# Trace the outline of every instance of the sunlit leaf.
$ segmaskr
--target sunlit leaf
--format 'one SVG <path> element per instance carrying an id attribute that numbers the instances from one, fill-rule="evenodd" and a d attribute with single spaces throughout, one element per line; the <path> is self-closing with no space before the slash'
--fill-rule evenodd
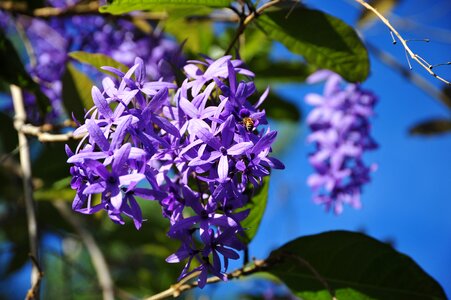
<path id="1" fill-rule="evenodd" d="M 99 11 L 103 13 L 122 14 L 138 10 L 155 10 L 173 7 L 180 9 L 184 9 L 191 10 L 190 14 L 191 13 L 196 13 L 196 8 L 204 6 L 209 7 L 214 7 L 219 8 L 224 7 L 228 7 L 232 1 L 230 0 L 109 0 L 107 4 L 100 7 Z"/>
<path id="2" fill-rule="evenodd" d="M 68 114 L 70 115 L 73 113 L 77 119 L 82 119 L 85 113 L 85 109 L 89 109 L 93 104 L 91 95 L 91 91 L 93 83 L 89 77 L 77 69 L 72 63 L 68 63 L 65 74 L 64 73 L 62 81 L 63 83 L 63 88 L 62 95 L 63 103 Z"/>
<path id="3" fill-rule="evenodd" d="M 270 38 L 280 42 L 288 48 L 292 52 L 303 56 L 307 62 L 321 69 L 329 69 L 339 74 L 347 80 L 352 82 L 363 81 L 367 78 L 369 71 L 369 61 L 367 51 L 354 29 L 342 21 L 332 16 L 317 10 L 312 10 L 304 8 L 298 8 L 289 13 L 289 9 L 281 9 L 264 13 L 256 19 L 257 24 L 262 31 Z"/>
<path id="4" fill-rule="evenodd" d="M 91 53 L 80 51 L 75 51 L 67 54 L 72 58 L 82 63 L 90 65 L 107 74 L 111 76 L 111 73 L 105 70 L 101 69 L 102 66 L 108 66 L 113 67 L 125 72 L 130 68 L 118 62 L 112 58 L 104 54 L 98 53 Z"/>
<path id="5" fill-rule="evenodd" d="M 390 246 L 363 234 L 345 231 L 333 231 L 299 238 L 288 243 L 271 253 L 269 260 L 271 266 L 267 271 L 278 277 L 299 297 L 303 299 L 331 299 L 331 293 L 341 300 L 354 299 L 384 299 L 389 300 L 408 299 L 412 300 L 437 299 L 446 299 L 446 295 L 440 285 L 414 262 L 411 258 L 398 252 Z"/>
<path id="6" fill-rule="evenodd" d="M 37 189 L 34 193 L 34 197 L 36 201 L 57 201 L 61 200 L 72 201 L 75 195 L 75 191 L 70 186 L 70 182 L 72 177 L 67 177 L 53 183 L 50 188 L 45 188 Z"/>
<path id="7" fill-rule="evenodd" d="M 186 40 L 184 45 L 184 49 L 190 51 L 196 55 L 200 53 L 208 53 L 210 47 L 212 43 L 214 38 L 213 31 L 213 27 L 211 22 L 203 21 L 191 21 L 186 19 L 180 18 L 175 19 L 169 19 L 165 24 L 165 28 L 166 32 L 174 35 L 180 43 Z"/>
<path id="8" fill-rule="evenodd" d="M 451 131 L 451 120 L 449 119 L 433 119 L 425 121 L 419 123 L 414 126 L 409 130 L 410 134 L 415 135 L 434 135 L 443 134 Z"/>
<path id="9" fill-rule="evenodd" d="M 262 31 L 255 29 L 255 27 L 249 27 L 243 34 L 245 42 L 243 46 L 240 50 L 240 54 L 243 60 L 248 63 L 252 61 L 252 65 L 253 67 L 260 62 L 260 64 L 269 63 L 269 58 L 264 61 L 257 60 L 262 57 L 269 57 L 270 52 L 272 48 L 272 41 L 268 39 Z M 258 76 L 261 75 L 257 72 Z M 253 60 L 254 58 L 258 58 L 257 59 Z"/>

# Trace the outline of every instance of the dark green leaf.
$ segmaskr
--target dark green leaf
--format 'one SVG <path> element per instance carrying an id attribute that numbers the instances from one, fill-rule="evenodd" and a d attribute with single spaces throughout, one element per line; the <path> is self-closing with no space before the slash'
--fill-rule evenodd
<path id="1" fill-rule="evenodd" d="M 274 93 L 270 92 L 267 98 L 260 107 L 263 109 L 265 109 L 267 116 L 274 119 L 284 121 L 290 121 L 299 122 L 301 118 L 301 113 L 297 106 Z"/>
<path id="2" fill-rule="evenodd" d="M 50 189 L 55 188 L 54 184 L 69 175 L 69 165 L 66 163 L 67 157 L 65 150 L 65 143 L 45 143 L 43 144 L 39 143 L 40 151 L 38 158 L 33 161 L 33 176 L 42 180 L 42 189 Z M 71 149 L 75 149 L 77 144 L 76 140 L 68 142 Z M 57 185 L 58 188 L 64 189 L 60 186 Z M 62 193 L 61 196 L 68 195 Z"/>
<path id="3" fill-rule="evenodd" d="M 47 98 L 41 91 L 39 86 L 31 77 L 25 69 L 19 57 L 19 56 L 10 40 L 5 36 L 0 29 L 0 78 L 10 84 L 14 84 L 24 89 L 34 93 L 36 97 L 39 109 L 40 109 L 41 113 L 45 112 L 49 103 Z"/>
<path id="4" fill-rule="evenodd" d="M 256 19 L 257 24 L 261 30 L 265 32 L 268 37 L 280 42 L 294 53 L 302 55 L 308 63 L 312 64 L 321 69 L 329 69 L 339 74 L 347 80 L 352 82 L 363 81 L 367 78 L 369 71 L 369 63 L 368 54 L 366 49 L 353 28 L 352 28 L 342 21 L 332 16 L 317 10 L 312 10 L 304 8 L 299 8 L 294 10 L 288 15 L 289 9 L 282 9 L 265 13 Z"/>
<path id="5" fill-rule="evenodd" d="M 107 71 L 101 69 L 102 66 L 108 66 L 116 68 L 124 72 L 124 73 L 130 68 L 118 62 L 112 58 L 104 54 L 98 53 L 91 53 L 80 51 L 74 51 L 67 54 L 72 58 L 82 63 L 90 65 L 107 74 L 111 76 L 111 73 Z"/>
<path id="6" fill-rule="evenodd" d="M 66 110 L 69 115 L 74 114 L 77 119 L 82 119 L 85 113 L 85 109 L 88 109 L 93 106 L 93 103 L 91 95 L 91 91 L 93 83 L 85 74 L 76 69 L 76 68 L 72 63 L 68 63 L 65 73 L 62 80 L 63 84 L 62 98 Z"/>
<path id="7" fill-rule="evenodd" d="M 228 7 L 233 0 L 110 0 L 107 5 L 101 6 L 99 10 L 103 13 L 122 14 L 138 10 L 148 10 L 163 9 L 169 7 L 176 7 L 177 9 L 190 10 L 189 13 L 197 13 L 196 8 L 200 6 L 215 7 L 221 8 L 222 7 Z"/>
<path id="8" fill-rule="evenodd" d="M 268 261 L 270 265 L 267 271 L 278 277 L 299 297 L 303 299 L 332 299 L 328 290 L 335 291 L 337 298 L 341 300 L 354 299 L 367 299 L 371 298 L 389 300 L 407 299 L 411 300 L 438 299 L 446 299 L 446 295 L 440 285 L 417 265 L 411 258 L 398 252 L 390 246 L 360 233 L 341 231 L 333 231 L 299 238 L 272 252 Z"/>
<path id="9" fill-rule="evenodd" d="M 0 111 L 0 126 L 1 130 L 0 139 L 0 153 L 4 154 L 8 154 L 12 152 L 18 145 L 18 141 L 17 132 L 14 127 L 13 118 L 7 115 Z"/>
<path id="10" fill-rule="evenodd" d="M 414 126 L 409 130 L 410 134 L 415 135 L 434 135 L 446 133 L 451 131 L 451 120 L 449 119 L 432 119 L 430 120 L 424 121 Z"/>
<path id="11" fill-rule="evenodd" d="M 34 90 L 37 86 L 28 73 L 25 69 L 14 47 L 8 38 L 0 30 L 0 65 L 2 66 L 0 72 L 0 77 L 9 83 L 11 83 L 23 88 L 30 89 Z"/>
<path id="12" fill-rule="evenodd" d="M 294 82 L 299 83 L 305 81 L 306 78 L 317 69 L 311 65 L 306 64 L 301 62 L 290 62 L 278 61 L 274 62 L 264 61 L 264 62 L 256 64 L 253 70 L 257 76 L 255 80 L 258 82 L 264 81 L 267 85 L 271 85 L 277 83 L 283 83 Z"/>
<path id="13" fill-rule="evenodd" d="M 451 108 L 451 86 L 445 86 L 442 91 L 443 96 L 441 97 L 442 101 L 446 104 L 448 108 Z"/>
<path id="14" fill-rule="evenodd" d="M 262 218 L 266 208 L 268 195 L 269 185 L 269 177 L 264 177 L 262 185 L 250 199 L 249 203 L 243 208 L 239 211 L 250 209 L 250 213 L 246 219 L 240 223 L 245 230 L 243 236 L 244 240 L 247 244 L 250 243 L 256 234 Z"/>

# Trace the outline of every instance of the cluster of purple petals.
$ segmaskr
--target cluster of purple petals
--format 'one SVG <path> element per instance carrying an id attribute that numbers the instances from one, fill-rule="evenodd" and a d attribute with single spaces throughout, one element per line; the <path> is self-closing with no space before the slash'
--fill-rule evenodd
<path id="1" fill-rule="evenodd" d="M 6 13 L 0 11 L 0 17 L 5 20 L 0 25 L 4 28 L 8 26 L 19 26 L 25 33 L 33 52 L 27 64 L 27 68 L 30 73 L 41 86 L 42 91 L 50 99 L 52 107 L 51 114 L 46 117 L 51 119 L 63 117 L 65 112 L 62 106 L 62 77 L 65 71 L 66 62 L 70 60 L 68 53 L 72 51 L 81 51 L 105 54 L 130 67 L 133 66 L 135 57 L 139 56 L 145 61 L 147 73 L 150 78 L 156 80 L 163 77 L 167 80 L 172 80 L 174 76 L 173 69 L 166 66 L 181 66 L 184 60 L 179 55 L 180 47 L 174 42 L 165 38 L 163 34 L 155 32 L 152 34 L 144 33 L 129 21 L 124 19 L 111 19 L 107 16 L 93 15 L 65 16 L 42 19 L 19 15 L 14 18 Z M 51 6 L 60 7 L 75 5 L 78 0 L 48 0 L 47 4 Z M 100 78 L 100 72 L 77 63 L 77 65 L 82 71 L 89 74 L 93 80 Z"/>
<path id="2" fill-rule="evenodd" d="M 304 100 L 314 107 L 307 117 L 307 122 L 312 132 L 308 137 L 308 142 L 314 143 L 316 147 L 315 152 L 310 155 L 309 160 L 316 173 L 310 175 L 307 182 L 314 192 L 314 201 L 319 204 L 324 204 L 327 211 L 331 209 L 337 214 L 342 213 L 344 204 L 348 204 L 355 208 L 361 208 L 360 198 L 363 185 L 370 181 L 370 173 L 376 169 L 375 163 L 369 166 L 365 164 L 362 157 L 365 151 L 376 149 L 378 146 L 370 135 L 371 125 L 368 119 L 375 114 L 373 110 L 378 99 L 371 92 L 362 89 L 359 84 L 345 84 L 340 76 L 330 71 L 322 70 L 311 75 L 307 80 L 310 84 L 326 80 L 323 94 L 307 94 Z"/>
<path id="3" fill-rule="evenodd" d="M 109 78 L 104 78 L 102 90 L 93 86 L 92 93 L 94 107 L 87 113 L 85 123 L 76 130 L 75 135 L 86 135 L 75 151 L 67 148 L 68 160 L 71 164 L 72 186 L 77 192 L 73 205 L 74 210 L 88 215 L 104 209 L 115 223 L 124 224 L 123 216 L 130 216 L 138 230 L 144 221 L 137 198 L 157 201 L 161 205 L 163 216 L 170 221 L 169 237 L 180 240 L 181 248 L 166 259 L 171 263 L 187 261 L 179 278 L 200 270 L 199 286 L 203 287 L 209 273 L 224 279 L 229 260 L 240 258 L 237 252 L 245 247 L 239 238 L 246 228 L 242 228 L 241 223 L 250 212 L 242 209 L 248 202 L 254 190 L 261 186 L 263 177 L 268 176 L 272 168 L 283 168 L 283 164 L 276 159 L 268 156 L 277 133 L 268 129 L 265 112 L 258 109 L 269 91 L 264 93 L 254 106 L 247 99 L 257 92 L 253 82 L 248 79 L 255 75 L 245 68 L 241 61 L 226 56 L 217 60 L 191 61 L 184 67 L 186 78 L 180 86 L 164 80 L 148 81 L 146 67 L 142 59 L 137 58 L 133 67 L 125 74 L 111 67 L 103 67 L 120 78 L 119 85 Z M 193 261 L 197 261 L 197 267 L 191 267 Z"/>

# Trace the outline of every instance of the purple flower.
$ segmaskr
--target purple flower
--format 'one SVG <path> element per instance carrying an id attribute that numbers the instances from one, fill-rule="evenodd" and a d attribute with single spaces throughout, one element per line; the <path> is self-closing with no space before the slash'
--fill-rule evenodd
<path id="1" fill-rule="evenodd" d="M 356 208 L 361 208 L 360 196 L 363 184 L 370 181 L 369 173 L 376 169 L 375 165 L 366 168 L 362 158 L 364 151 L 375 149 L 377 145 L 370 135 L 370 127 L 369 119 L 373 114 L 373 109 L 377 98 L 371 93 L 362 89 L 359 84 L 348 84 L 343 87 L 343 81 L 339 75 L 324 70 L 316 72 L 308 78 L 308 82 L 313 83 L 326 80 L 324 91 L 323 95 L 315 94 L 308 94 L 305 98 L 306 102 L 314 106 L 313 110 L 308 114 L 307 121 L 312 131 L 308 138 L 309 143 L 315 143 L 317 149 L 310 156 L 309 160 L 316 172 L 308 178 L 307 184 L 314 190 L 314 201 L 319 204 L 325 204 L 326 210 L 333 209 L 336 214 L 342 213 L 344 203 Z"/>
<path id="2" fill-rule="evenodd" d="M 163 216 L 170 221 L 169 237 L 180 240 L 181 245 L 178 251 L 166 259 L 172 263 L 188 260 L 179 278 L 200 270 L 199 285 L 203 287 L 210 273 L 224 279 L 229 259 L 239 259 L 239 252 L 244 246 L 240 240 L 240 236 L 244 230 L 240 224 L 250 213 L 242 208 L 248 203 L 249 183 L 255 187 L 261 186 L 263 176 L 268 176 L 272 168 L 283 168 L 283 164 L 276 159 L 269 156 L 277 134 L 266 126 L 265 112 L 259 110 L 258 106 L 268 94 L 266 90 L 257 105 L 251 105 L 247 99 L 257 91 L 251 81 L 237 82 L 236 73 L 253 77 L 253 73 L 244 68 L 242 62 L 227 56 L 214 61 L 192 62 L 186 66 L 186 78 L 174 94 L 169 90 L 176 88 L 174 83 L 161 80 L 153 81 L 148 79 L 147 67 L 139 57 L 134 60 L 135 64 L 125 73 L 110 67 L 102 67 L 121 78 L 118 84 L 108 79 L 103 79 L 103 91 L 94 86 L 92 92 L 94 107 L 87 112 L 85 122 L 76 130 L 76 134 L 87 134 L 75 151 L 67 150 L 73 178 L 71 185 L 77 192 L 73 207 L 81 213 L 93 213 L 104 209 L 115 223 L 124 224 L 123 215 L 130 217 L 138 229 L 142 226 L 143 218 L 139 205 L 140 199 L 157 200 L 161 206 Z M 103 201 L 92 207 L 91 199 L 93 194 L 100 194 Z M 192 270 L 191 264 L 195 259 L 200 265 Z M 205 72 L 201 71 L 197 64 L 205 65 Z"/>
<path id="3" fill-rule="evenodd" d="M 145 76 L 156 82 L 161 79 L 171 82 L 175 77 L 175 70 L 182 65 L 184 60 L 180 55 L 180 46 L 168 39 L 162 33 L 145 34 L 126 19 L 118 19 L 112 20 L 107 17 L 96 15 L 59 16 L 46 19 L 34 18 L 19 14 L 14 16 L 0 11 L 0 28 L 14 27 L 16 23 L 25 29 L 25 33 L 33 49 L 33 59 L 28 61 L 26 67 L 32 76 L 40 83 L 43 93 L 49 98 L 52 109 L 46 118 L 51 121 L 60 121 L 72 112 L 65 112 L 62 101 L 62 77 L 66 70 L 66 64 L 71 61 L 79 69 L 95 81 L 101 79 L 100 73 L 92 68 L 70 60 L 68 53 L 74 51 L 81 51 L 106 54 L 119 62 L 131 67 L 136 64 L 135 58 L 139 56 L 144 67 L 140 69 L 137 75 L 138 82 Z M 81 0 L 47 0 L 48 5 L 60 8 L 66 8 L 76 4 Z M 34 107 L 30 106 L 30 114 L 35 111 Z"/>

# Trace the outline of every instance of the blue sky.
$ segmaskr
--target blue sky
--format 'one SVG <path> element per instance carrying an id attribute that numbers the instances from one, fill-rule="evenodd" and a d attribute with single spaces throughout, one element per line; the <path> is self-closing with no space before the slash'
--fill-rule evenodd
<path id="1" fill-rule="evenodd" d="M 376 162 L 380 167 L 372 176 L 372 182 L 365 187 L 362 198 L 363 208 L 357 211 L 347 207 L 341 216 L 325 213 L 322 208 L 312 203 L 310 190 L 304 182 L 312 170 L 307 161 L 307 155 L 312 149 L 304 142 L 309 130 L 304 124 L 299 128 L 280 127 L 282 134 L 294 135 L 291 144 L 279 155 L 287 167 L 285 171 L 274 171 L 270 191 L 270 201 L 261 227 L 251 246 L 253 256 L 265 257 L 271 250 L 300 235 L 313 234 L 328 230 L 344 229 L 351 230 L 365 230 L 367 234 L 382 240 L 393 240 L 397 249 L 413 258 L 426 271 L 442 284 L 448 295 L 451 295 L 451 220 L 449 216 L 451 211 L 451 162 L 450 158 L 451 134 L 428 137 L 409 136 L 408 130 L 412 125 L 429 118 L 450 116 L 444 106 L 371 56 L 372 72 L 364 87 L 372 90 L 380 97 L 373 123 L 373 134 L 380 146 L 378 150 L 366 155 L 367 163 Z M 451 44 L 443 42 L 431 27 L 451 28 L 451 7 L 447 1 L 434 1 L 433 5 L 426 1 L 404 1 L 394 11 L 396 15 L 403 16 L 424 25 L 422 30 L 400 31 L 407 38 L 431 38 L 429 43 L 411 42 L 412 47 L 433 63 L 451 61 Z M 382 24 L 378 23 L 364 32 L 364 38 L 396 57 L 399 62 L 408 66 L 403 49 L 399 44 L 392 45 L 389 33 Z M 323 9 L 352 25 L 357 18 L 358 10 L 345 1 L 308 1 L 307 4 Z M 313 91 L 321 91 L 321 86 L 291 85 L 278 87 L 280 91 L 306 112 L 311 109 L 302 102 L 306 93 Z M 441 84 L 412 62 L 413 70 L 436 86 Z M 445 67 L 439 70 L 447 79 L 451 78 L 451 67 Z M 430 35 L 423 29 L 430 29 Z"/>

